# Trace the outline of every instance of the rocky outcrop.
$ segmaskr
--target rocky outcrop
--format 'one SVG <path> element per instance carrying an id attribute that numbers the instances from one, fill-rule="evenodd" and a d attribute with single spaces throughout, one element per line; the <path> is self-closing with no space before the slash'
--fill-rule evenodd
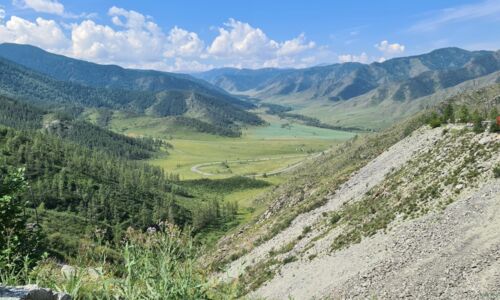
<path id="1" fill-rule="evenodd" d="M 70 300 L 72 299 L 68 294 L 55 292 L 49 289 L 39 287 L 36 285 L 28 285 L 24 286 L 18 286 L 14 287 L 10 286 L 0 286 L 0 299 L 7 300 Z"/>

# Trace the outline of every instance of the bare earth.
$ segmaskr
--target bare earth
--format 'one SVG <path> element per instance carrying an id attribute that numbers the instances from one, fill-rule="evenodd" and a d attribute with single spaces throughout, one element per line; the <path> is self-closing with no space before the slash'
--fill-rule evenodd
<path id="1" fill-rule="evenodd" d="M 335 252 L 329 250 L 333 240 L 338 235 L 337 228 L 324 234 L 318 226 L 322 213 L 338 209 L 345 202 L 358 200 L 373 187 L 381 183 L 391 171 L 402 167 L 413 157 L 432 148 L 443 137 L 442 128 L 432 129 L 420 129 L 382 154 L 351 177 L 329 200 L 324 206 L 297 217 L 289 227 L 255 249 L 232 263 L 223 278 L 235 278 L 244 271 L 245 267 L 269 258 L 269 252 L 297 239 L 305 226 L 312 226 L 314 231 L 298 241 L 291 252 L 298 260 L 281 266 L 274 278 L 264 284 L 250 295 L 251 298 L 278 299 L 394 299 L 398 298 L 421 299 L 500 299 L 500 179 L 494 179 L 490 172 L 479 180 L 478 184 L 459 192 L 458 198 L 443 210 L 432 211 L 416 219 L 396 223 L 386 232 L 380 232 L 369 238 L 365 238 L 359 243 Z M 492 157 L 483 163 L 489 168 L 500 161 L 500 153 L 493 153 Z M 499 136 L 488 135 L 484 139 L 491 144 L 500 142 Z M 311 239 L 325 234 L 313 244 Z M 314 259 L 308 258 L 313 253 Z"/>

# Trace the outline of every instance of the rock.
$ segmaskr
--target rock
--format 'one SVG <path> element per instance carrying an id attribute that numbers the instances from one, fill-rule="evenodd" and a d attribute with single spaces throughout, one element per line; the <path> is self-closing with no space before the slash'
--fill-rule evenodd
<path id="1" fill-rule="evenodd" d="M 15 287 L 7 286 L 0 286 L 0 299 L 7 300 L 71 300 L 72 298 L 67 294 L 54 292 L 49 289 L 39 287 L 36 285 L 28 285 L 24 286 L 19 286 Z"/>
<path id="2" fill-rule="evenodd" d="M 97 280 L 101 277 L 103 272 L 102 273 L 102 268 L 88 268 L 87 271 L 87 273 L 92 280 Z"/>
<path id="3" fill-rule="evenodd" d="M 76 274 L 76 269 L 73 267 L 69 265 L 63 265 L 61 269 L 61 272 L 64 277 L 68 279 L 74 277 Z"/>

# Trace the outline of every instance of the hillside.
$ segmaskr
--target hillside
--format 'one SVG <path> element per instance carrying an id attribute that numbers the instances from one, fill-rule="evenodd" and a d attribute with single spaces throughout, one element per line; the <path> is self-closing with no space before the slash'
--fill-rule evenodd
<path id="1" fill-rule="evenodd" d="M 258 125 L 264 123 L 259 117 L 247 111 L 252 105 L 224 94 L 211 94 L 190 90 L 170 90 L 160 91 L 112 89 L 101 87 L 93 87 L 69 81 L 61 81 L 29 69 L 2 58 L 0 62 L 0 94 L 48 108 L 79 116 L 85 109 L 94 108 L 103 108 L 111 112 L 115 110 L 129 111 L 156 117 L 181 116 L 186 119 L 186 126 L 201 127 L 209 126 L 214 127 L 211 133 L 220 133 L 228 135 L 237 135 L 239 131 L 239 126 L 247 124 Z"/>
<path id="2" fill-rule="evenodd" d="M 467 109 L 474 114 L 475 124 L 480 124 L 479 115 L 492 115 L 493 107 L 500 108 L 500 85 L 461 94 L 448 100 L 433 112 L 425 112 L 376 135 L 352 140 L 299 169 L 291 179 L 259 200 L 269 203 L 269 208 L 253 223 L 220 241 L 219 250 L 212 258 L 219 277 L 227 281 L 237 278 L 244 294 L 271 299 L 354 298 L 396 298 L 401 295 L 419 298 L 454 298 L 467 294 L 469 298 L 479 298 L 486 293 L 498 293 L 498 269 L 497 260 L 500 241 L 495 222 L 499 197 L 500 140 L 498 133 L 485 132 L 485 128 L 469 129 L 462 123 L 445 125 L 432 129 L 425 124 L 442 113 L 444 118 L 470 119 Z"/>
<path id="3" fill-rule="evenodd" d="M 457 48 L 443 48 L 421 55 L 391 59 L 381 63 L 376 62 L 371 64 L 347 63 L 292 70 L 263 69 L 259 70 L 242 70 L 224 69 L 211 71 L 198 75 L 230 91 L 245 94 L 269 102 L 291 106 L 298 113 L 318 118 L 323 121 L 335 125 L 373 128 L 377 129 L 389 127 L 393 122 L 409 116 L 426 106 L 431 106 L 439 102 L 442 97 L 432 97 L 443 92 L 448 97 L 456 93 L 461 84 L 477 85 L 484 81 L 488 84 L 499 80 L 500 60 L 500 52 L 484 51 L 468 51 Z M 248 78 L 257 78 L 261 80 L 248 80 Z M 246 76 L 238 76 L 239 72 Z M 239 85 L 240 80 L 245 84 Z"/>
<path id="4" fill-rule="evenodd" d="M 167 146 L 169 145 L 158 140 L 144 138 L 138 139 L 121 135 L 84 121 L 76 120 L 70 116 L 58 113 L 53 113 L 49 110 L 44 109 L 22 102 L 8 98 L 4 96 L 0 96 L 0 125 L 22 130 L 43 131 L 52 135 L 60 137 L 84 147 L 103 151 L 113 155 L 129 159 L 145 159 L 150 158 L 156 155 L 161 146 Z"/>
<path id="5" fill-rule="evenodd" d="M 130 90 L 151 91 L 157 92 L 170 90 L 193 91 L 221 98 L 226 98 L 227 101 L 234 101 L 235 104 L 246 105 L 222 90 L 206 82 L 184 74 L 171 73 L 148 70 L 141 70 L 127 69 L 114 65 L 102 65 L 63 56 L 51 53 L 30 45 L 4 43 L 0 45 L 0 56 L 36 71 L 47 75 L 61 81 L 69 81 L 89 86 L 96 87 Z"/>

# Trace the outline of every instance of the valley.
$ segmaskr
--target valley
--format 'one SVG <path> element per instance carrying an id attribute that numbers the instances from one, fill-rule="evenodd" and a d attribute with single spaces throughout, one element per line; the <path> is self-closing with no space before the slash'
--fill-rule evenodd
<path id="1" fill-rule="evenodd" d="M 3 287 L 34 282 L 79 299 L 234 299 L 397 298 L 398 294 L 419 298 L 456 298 L 467 293 L 477 298 L 484 292 L 498 292 L 496 260 L 500 238 L 495 231 L 500 173 L 500 52 L 442 48 L 423 54 L 370 63 L 350 62 L 300 68 L 216 69 L 191 75 L 99 64 L 48 52 L 34 46 L 6 43 L 0 45 L 0 295 Z M 468 285 L 469 280 L 482 281 L 477 290 Z M 459 248 L 479 250 L 466 255 Z"/>
<path id="2" fill-rule="evenodd" d="M 234 162 L 232 170 L 227 169 L 215 174 L 211 178 L 223 178 L 229 176 L 248 176 L 270 172 L 295 164 L 308 157 L 326 150 L 333 145 L 347 140 L 362 132 L 352 132 L 309 126 L 297 121 L 285 119 L 275 115 L 271 115 L 262 110 L 255 110 L 256 114 L 267 124 L 258 126 L 245 126 L 240 137 L 226 137 L 200 132 L 176 124 L 173 118 L 166 117 L 162 118 L 147 116 L 136 116 L 114 111 L 106 127 L 115 132 L 133 137 L 146 137 L 162 139 L 173 147 L 167 149 L 168 155 L 150 161 L 152 165 L 160 166 L 169 172 L 177 173 L 183 179 L 195 179 L 204 177 L 202 173 L 193 171 L 193 167 L 206 168 L 205 164 L 211 164 L 211 168 L 215 168 L 225 161 Z M 84 115 L 89 122 L 96 123 L 99 117 L 98 113 L 90 111 Z"/>

